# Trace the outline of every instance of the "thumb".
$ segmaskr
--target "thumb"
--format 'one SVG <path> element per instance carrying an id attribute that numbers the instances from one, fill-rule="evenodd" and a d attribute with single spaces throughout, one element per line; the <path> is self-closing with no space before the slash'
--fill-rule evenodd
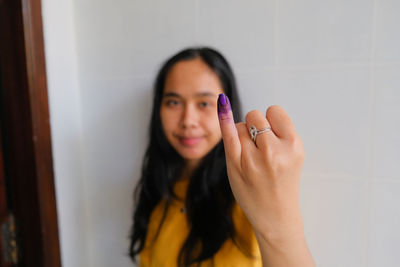
<path id="1" fill-rule="evenodd" d="M 241 147 L 239 138 L 237 130 L 235 124 L 231 107 L 230 102 L 228 98 L 225 94 L 220 94 L 218 98 L 218 114 L 221 131 L 225 149 L 226 158 L 232 160 L 236 161 L 236 160 L 240 159 Z"/>

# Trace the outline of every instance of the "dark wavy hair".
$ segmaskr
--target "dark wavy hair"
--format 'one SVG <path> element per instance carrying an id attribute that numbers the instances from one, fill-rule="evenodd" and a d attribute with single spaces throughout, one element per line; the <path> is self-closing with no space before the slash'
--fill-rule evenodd
<path id="1" fill-rule="evenodd" d="M 173 66 L 179 62 L 199 58 L 211 68 L 219 78 L 225 94 L 229 97 L 235 120 L 240 122 L 241 116 L 241 109 L 235 80 L 233 72 L 227 61 L 220 53 L 213 49 L 205 47 L 184 49 L 170 58 L 163 64 L 155 80 L 153 106 L 150 125 L 150 139 L 143 161 L 141 177 L 135 190 L 134 196 L 136 205 L 133 217 L 133 224 L 130 239 L 129 255 L 135 262 L 136 256 L 144 249 L 149 223 L 150 215 L 160 201 L 165 199 L 164 218 L 171 200 L 176 197 L 173 191 L 174 184 L 179 178 L 184 165 L 184 160 L 168 142 L 163 131 L 160 116 L 160 110 L 166 77 Z M 190 225 L 190 231 L 182 247 L 177 260 L 178 266 L 188 266 L 213 257 L 227 239 L 231 239 L 237 244 L 235 237 L 235 228 L 233 223 L 232 212 L 234 198 L 228 181 L 223 143 L 221 140 L 205 157 L 190 179 L 185 203 L 188 221 Z M 163 219 L 159 225 L 159 230 L 162 224 Z"/>

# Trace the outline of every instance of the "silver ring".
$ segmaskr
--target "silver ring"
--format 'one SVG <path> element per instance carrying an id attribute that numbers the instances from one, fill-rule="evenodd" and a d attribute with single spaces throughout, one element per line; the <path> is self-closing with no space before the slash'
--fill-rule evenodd
<path id="1" fill-rule="evenodd" d="M 264 133 L 270 131 L 272 131 L 271 127 L 266 127 L 259 130 L 257 130 L 257 128 L 253 125 L 251 125 L 249 129 L 249 133 L 250 131 L 251 138 L 254 142 L 254 143 L 256 142 L 256 138 L 258 134 Z"/>

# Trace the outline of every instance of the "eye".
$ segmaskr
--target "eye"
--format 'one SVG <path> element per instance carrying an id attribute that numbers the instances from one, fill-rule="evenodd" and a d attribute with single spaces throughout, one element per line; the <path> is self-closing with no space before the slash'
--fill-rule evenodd
<path id="1" fill-rule="evenodd" d="M 204 102 L 200 102 L 199 105 L 201 108 L 209 107 L 210 105 L 210 103 L 208 102 L 202 101 Z"/>
<path id="2" fill-rule="evenodd" d="M 170 100 L 166 100 L 165 103 L 168 107 L 173 107 L 178 105 L 179 103 L 179 101 L 174 99 L 168 99 Z"/>

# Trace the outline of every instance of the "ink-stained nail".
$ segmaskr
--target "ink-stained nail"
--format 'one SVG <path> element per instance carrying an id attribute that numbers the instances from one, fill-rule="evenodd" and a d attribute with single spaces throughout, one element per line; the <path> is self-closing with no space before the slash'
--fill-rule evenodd
<path id="1" fill-rule="evenodd" d="M 225 106 L 226 104 L 226 96 L 224 94 L 220 94 L 219 96 L 219 100 L 222 106 Z"/>
<path id="2" fill-rule="evenodd" d="M 219 115 L 226 114 L 231 110 L 231 106 L 228 97 L 224 94 L 219 94 L 218 101 L 218 113 Z"/>

